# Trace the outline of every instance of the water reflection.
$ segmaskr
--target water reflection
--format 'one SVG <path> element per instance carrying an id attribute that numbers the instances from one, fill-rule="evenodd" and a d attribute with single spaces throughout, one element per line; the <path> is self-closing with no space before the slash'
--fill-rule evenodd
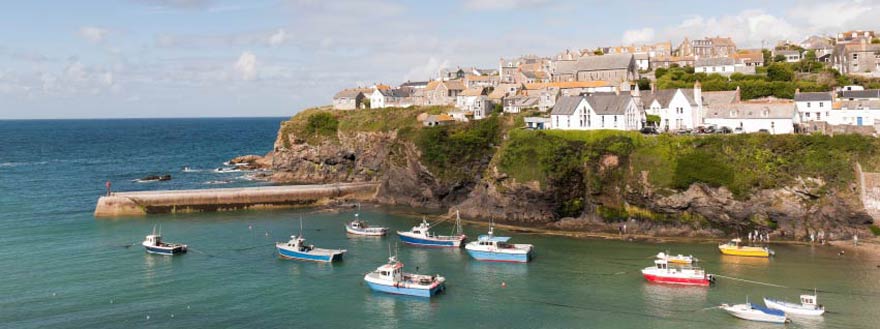
<path id="1" fill-rule="evenodd" d="M 766 268 L 771 262 L 770 258 L 758 257 L 749 257 L 725 255 L 721 255 L 719 259 L 720 263 L 720 267 L 719 274 L 723 274 L 729 276 L 736 276 L 747 272 L 751 269 L 756 267 L 761 268 Z"/>
<path id="2" fill-rule="evenodd" d="M 402 319 L 425 319 L 433 316 L 433 303 L 431 299 L 426 298 L 402 295 L 392 295 L 375 292 L 371 292 L 366 302 L 366 308 L 368 313 L 382 315 L 378 318 L 383 320 L 379 322 L 373 322 L 367 327 L 376 328 L 399 328 L 404 327 L 401 322 Z"/>
<path id="3" fill-rule="evenodd" d="M 162 269 L 167 267 L 172 262 L 173 256 L 154 255 L 144 252 L 144 261 L 145 269 L 144 273 L 146 281 L 149 283 L 158 278 Z"/>
<path id="4" fill-rule="evenodd" d="M 708 292 L 711 287 L 690 286 L 672 285 L 644 282 L 641 289 L 643 298 L 647 307 L 647 312 L 655 316 L 664 317 L 674 317 L 676 312 L 687 311 L 695 311 L 705 308 Z"/>

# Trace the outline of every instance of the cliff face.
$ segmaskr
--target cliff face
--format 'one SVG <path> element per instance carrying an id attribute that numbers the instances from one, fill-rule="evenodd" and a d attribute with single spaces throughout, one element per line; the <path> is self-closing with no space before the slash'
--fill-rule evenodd
<path id="1" fill-rule="evenodd" d="M 777 238 L 801 239 L 821 230 L 838 238 L 851 237 L 854 232 L 866 233 L 867 225 L 873 222 L 858 199 L 858 185 L 854 183 L 845 186 L 831 185 L 818 178 L 800 177 L 793 183 L 770 189 L 757 189 L 744 195 L 736 195 L 724 187 L 712 187 L 703 183 L 694 183 L 685 189 L 660 188 L 650 185 L 651 170 L 637 171 L 627 159 L 605 154 L 592 161 L 568 168 L 566 173 L 541 184 L 536 181 L 520 182 L 498 168 L 498 150 L 492 157 L 472 162 L 466 169 L 468 179 L 444 178 L 431 170 L 418 146 L 409 138 L 400 137 L 397 132 L 338 132 L 334 138 L 311 144 L 289 132 L 279 134 L 275 144 L 272 181 L 283 183 L 375 182 L 380 184 L 375 199 L 378 203 L 426 208 L 459 210 L 462 216 L 512 224 L 575 230 L 599 230 L 616 232 L 621 223 L 627 223 L 629 233 L 684 236 L 720 236 L 732 233 L 744 233 L 757 229 L 771 232 Z"/>

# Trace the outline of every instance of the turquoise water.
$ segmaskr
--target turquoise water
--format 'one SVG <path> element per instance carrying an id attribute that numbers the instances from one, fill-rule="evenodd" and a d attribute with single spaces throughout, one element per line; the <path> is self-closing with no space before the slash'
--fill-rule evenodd
<path id="1" fill-rule="evenodd" d="M 120 190 L 215 187 L 207 181 L 230 181 L 219 186 L 243 186 L 261 183 L 247 180 L 244 173 L 218 174 L 209 172 L 181 173 L 181 166 L 207 170 L 238 154 L 269 152 L 280 119 L 0 121 L 0 287 L 0 328 L 215 328 L 219 327 L 284 328 L 406 328 L 425 327 L 448 328 L 766 328 L 781 327 L 737 320 L 712 306 L 770 296 L 794 300 L 801 292 L 818 287 L 820 300 L 830 311 L 820 320 L 795 319 L 789 328 L 876 328 L 875 314 L 880 310 L 880 259 L 852 252 L 840 257 L 834 249 L 796 246 L 774 246 L 778 256 L 770 260 L 722 257 L 712 244 L 659 244 L 598 240 L 583 240 L 508 232 L 515 242 L 535 244 L 536 259 L 528 264 L 475 263 L 463 250 L 423 249 L 399 245 L 400 257 L 409 271 L 447 276 L 448 291 L 431 300 L 371 293 L 362 280 L 363 274 L 382 264 L 398 238 L 350 238 L 341 225 L 352 216 L 349 208 L 336 213 L 287 210 L 171 215 L 118 219 L 94 219 L 90 214 L 107 178 Z M 699 256 L 709 272 L 724 275 L 713 288 L 651 285 L 643 281 L 638 270 L 652 264 L 652 254 L 665 250 Z M 304 263 L 276 258 L 272 245 L 299 231 L 299 216 L 304 217 L 305 237 L 319 247 L 349 249 L 343 262 L 332 264 Z M 166 240 L 188 243 L 192 251 L 179 257 L 148 256 L 138 244 L 154 225 L 161 225 Z M 389 209 L 366 207 L 361 216 L 374 224 L 406 230 L 420 219 L 396 215 Z M 172 182 L 143 184 L 130 181 L 146 174 L 173 174 Z M 470 237 L 482 233 L 485 227 L 465 226 Z"/>

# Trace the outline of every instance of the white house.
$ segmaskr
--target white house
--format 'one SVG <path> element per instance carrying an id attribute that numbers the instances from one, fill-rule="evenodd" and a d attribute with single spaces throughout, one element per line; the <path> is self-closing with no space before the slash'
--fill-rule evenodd
<path id="1" fill-rule="evenodd" d="M 472 87 L 460 93 L 456 96 L 456 107 L 461 110 L 467 112 L 472 112 L 475 119 L 481 119 L 486 117 L 491 111 L 492 106 L 488 98 L 487 88 L 483 87 Z"/>
<path id="2" fill-rule="evenodd" d="M 660 116 L 660 123 L 658 128 L 665 131 L 685 129 L 692 129 L 703 125 L 703 106 L 701 86 L 698 81 L 692 89 L 677 89 L 651 90 L 650 93 L 643 93 L 641 97 L 646 113 Z"/>
<path id="3" fill-rule="evenodd" d="M 777 50 L 773 51 L 773 57 L 780 55 L 784 56 L 786 62 L 792 63 L 801 61 L 802 57 L 802 53 L 800 51 L 794 50 Z"/>
<path id="4" fill-rule="evenodd" d="M 806 123 L 814 121 L 829 122 L 833 105 L 833 94 L 830 92 L 802 92 L 796 91 L 794 99 L 797 111 L 796 122 L 799 123 Z"/>
<path id="5" fill-rule="evenodd" d="M 551 112 L 551 123 L 552 129 L 571 130 L 596 130 L 600 129 L 623 130 L 639 130 L 643 127 L 645 116 L 639 97 L 629 93 L 599 93 L 585 96 L 564 96 L 559 98 Z"/>
<path id="6" fill-rule="evenodd" d="M 503 111 L 506 113 L 519 113 L 523 110 L 531 108 L 535 109 L 539 109 L 540 98 L 536 96 L 514 95 L 516 96 L 508 96 L 503 99 Z"/>
<path id="7" fill-rule="evenodd" d="M 406 88 L 391 89 L 385 88 L 382 89 L 378 88 L 374 88 L 373 92 L 369 95 L 370 103 L 370 108 L 402 107 L 407 107 L 413 105 L 410 98 L 412 89 Z"/>
<path id="8" fill-rule="evenodd" d="M 794 132 L 796 112 L 795 106 L 791 101 L 771 100 L 740 102 L 728 104 L 720 104 L 710 107 L 705 114 L 705 123 L 719 128 L 727 127 L 737 132 L 746 133 L 765 132 L 773 134 L 785 134 Z"/>
<path id="9" fill-rule="evenodd" d="M 735 66 L 736 62 L 733 58 L 723 57 L 718 57 L 716 58 L 703 58 L 695 60 L 695 73 L 705 73 L 707 74 L 716 73 L 723 75 L 729 75 L 735 72 Z"/>
<path id="10" fill-rule="evenodd" d="M 853 100 L 855 101 L 844 100 L 835 105 L 839 106 L 830 111 L 830 115 L 827 120 L 828 123 L 834 125 L 874 126 L 880 123 L 880 100 Z"/>

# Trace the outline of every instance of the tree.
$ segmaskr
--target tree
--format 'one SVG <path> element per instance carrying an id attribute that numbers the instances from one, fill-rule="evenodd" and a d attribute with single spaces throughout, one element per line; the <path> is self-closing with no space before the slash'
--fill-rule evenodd
<path id="1" fill-rule="evenodd" d="M 767 75 L 770 81 L 792 81 L 794 77 L 794 73 L 790 66 L 784 63 L 773 63 L 768 67 L 767 71 Z"/>
<path id="2" fill-rule="evenodd" d="M 668 71 L 668 69 L 660 67 L 660 68 L 655 69 L 655 78 L 658 79 L 664 76 Z"/>
<path id="3" fill-rule="evenodd" d="M 658 115 L 647 114 L 646 117 L 646 121 L 650 127 L 651 126 L 658 127 L 661 121 L 661 117 Z"/>
<path id="4" fill-rule="evenodd" d="M 773 62 L 784 62 L 786 61 L 786 57 L 784 55 L 780 54 L 773 56 Z"/>
<path id="5" fill-rule="evenodd" d="M 604 55 L 604 53 L 601 49 L 597 48 L 593 53 L 594 55 L 598 55 L 599 56 Z"/>
<path id="6" fill-rule="evenodd" d="M 762 49 L 763 58 L 764 62 L 764 66 L 769 66 L 772 58 L 772 54 L 770 50 L 766 49 Z"/>
<path id="7" fill-rule="evenodd" d="M 880 38 L 874 38 L 871 40 L 871 44 L 880 44 Z"/>
<path id="8" fill-rule="evenodd" d="M 817 61 L 817 58 L 815 50 L 809 50 L 805 52 L 803 61 L 813 61 L 813 62 Z"/>
<path id="9" fill-rule="evenodd" d="M 641 77 L 637 82 L 640 91 L 641 90 L 650 90 L 651 86 L 651 80 L 647 78 L 643 77 Z"/>

